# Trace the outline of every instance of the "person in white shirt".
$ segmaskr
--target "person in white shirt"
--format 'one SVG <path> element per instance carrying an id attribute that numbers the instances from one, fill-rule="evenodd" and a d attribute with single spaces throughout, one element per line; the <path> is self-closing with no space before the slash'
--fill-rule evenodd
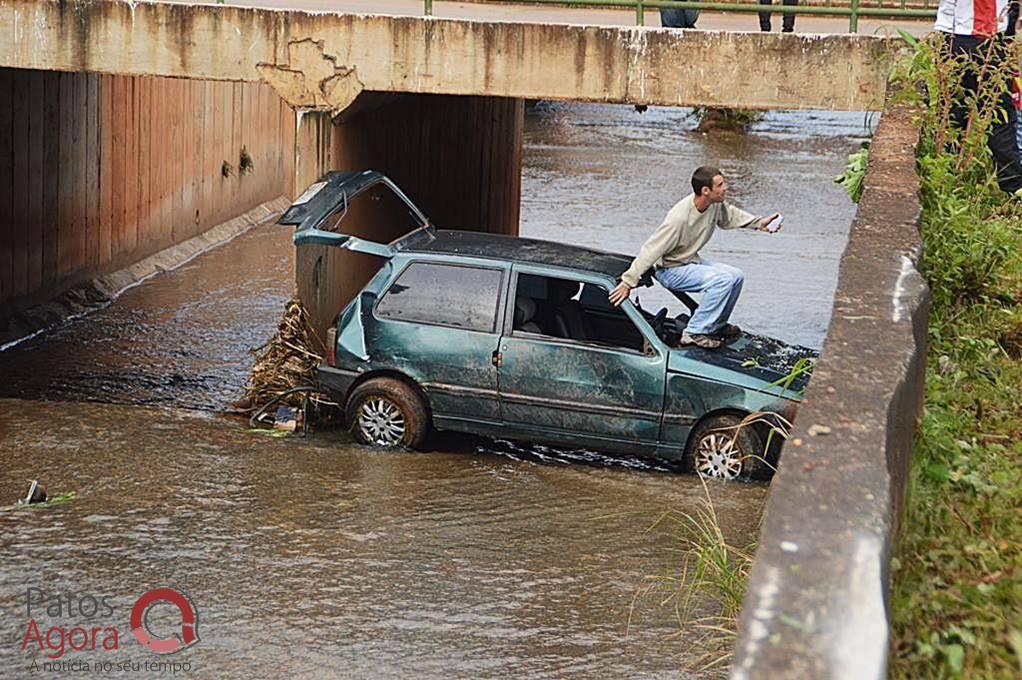
<path id="1" fill-rule="evenodd" d="M 968 100 L 976 95 L 984 81 L 990 77 L 999 78 L 1012 70 L 1007 61 L 1008 51 L 1004 35 L 1008 28 L 1009 0 L 940 0 L 935 26 L 935 30 L 943 34 L 946 48 L 951 56 L 966 60 L 960 83 L 962 90 L 952 109 L 952 115 L 959 128 L 964 130 L 968 124 L 969 111 Z M 1022 189 L 1022 169 L 1016 138 L 1017 117 L 1008 83 L 999 84 L 996 102 L 980 102 L 980 106 L 994 103 L 998 110 L 993 117 L 988 132 L 987 143 L 992 155 L 1000 188 L 1007 193 L 1014 193 Z"/>
<path id="2" fill-rule="evenodd" d="M 714 167 L 704 166 L 695 170 L 691 181 L 694 193 L 681 200 L 668 212 L 660 226 L 641 248 L 628 270 L 621 275 L 621 281 L 608 295 L 610 302 L 616 306 L 627 299 L 631 290 L 650 267 L 656 266 L 655 278 L 666 288 L 674 292 L 704 292 L 698 308 L 689 321 L 680 341 L 682 345 L 696 345 L 710 349 L 719 347 L 724 340 L 738 336 L 741 329 L 727 322 L 742 289 L 744 277 L 740 270 L 732 266 L 699 257 L 699 251 L 710 239 L 716 228 L 726 229 L 747 228 L 773 232 L 780 228 L 780 213 L 774 213 L 764 217 L 756 216 L 725 202 L 728 186 L 721 172 Z"/>

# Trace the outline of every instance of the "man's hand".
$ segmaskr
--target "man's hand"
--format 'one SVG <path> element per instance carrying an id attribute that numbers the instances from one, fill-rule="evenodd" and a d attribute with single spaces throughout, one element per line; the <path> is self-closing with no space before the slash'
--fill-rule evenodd
<path id="1" fill-rule="evenodd" d="M 625 300 L 629 297 L 631 289 L 628 285 L 621 281 L 609 294 L 608 299 L 615 307 L 620 305 Z"/>
<path id="2" fill-rule="evenodd" d="M 783 219 L 778 211 L 761 219 L 756 230 L 765 231 L 769 233 L 775 233 L 780 230 L 783 224 Z M 772 221 L 780 218 L 780 221 L 771 226 L 770 227 Z"/>

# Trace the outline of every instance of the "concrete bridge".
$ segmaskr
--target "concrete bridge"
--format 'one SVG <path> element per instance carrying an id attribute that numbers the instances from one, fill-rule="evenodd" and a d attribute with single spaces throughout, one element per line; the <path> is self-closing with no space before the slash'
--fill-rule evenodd
<path id="1" fill-rule="evenodd" d="M 0 342 L 25 329 L 11 319 L 44 324 L 50 316 L 26 311 L 85 282 L 101 278 L 115 288 L 188 256 L 216 239 L 266 215 L 331 168 L 375 168 L 394 178 L 439 226 L 513 234 L 518 230 L 523 103 L 527 99 L 760 108 L 882 109 L 895 41 L 866 35 L 788 35 L 313 12 L 293 9 L 93 0 L 0 0 Z M 925 345 L 926 296 L 915 269 L 919 256 L 910 113 L 903 111 L 881 122 L 882 165 L 874 165 L 844 263 L 830 338 L 773 490 L 736 661 L 737 677 L 881 677 L 884 666 L 886 565 L 904 483 Z M 297 258 L 298 291 L 322 329 L 374 270 L 370 256 L 306 247 Z M 396 235 L 385 214 L 352 214 L 359 235 L 385 240 Z M 869 383 L 863 386 L 858 352 L 874 357 Z"/>
<path id="2" fill-rule="evenodd" d="M 342 111 L 363 91 L 489 96 L 644 104 L 866 110 L 880 107 L 892 45 L 891 39 L 857 35 L 768 35 L 621 27 L 476 21 L 363 14 L 334 14 L 231 6 L 107 1 L 65 3 L 52 0 L 0 2 L 0 46 L 4 67 L 272 83 L 285 100 L 297 107 Z"/>
<path id="3" fill-rule="evenodd" d="M 281 194 L 293 196 L 328 168 L 373 166 L 398 180 L 439 225 L 517 234 L 522 100 L 555 99 L 643 104 L 876 110 L 882 107 L 886 75 L 895 45 L 890 38 L 856 35 L 791 35 L 429 18 L 409 16 L 328 13 L 254 7 L 111 1 L 0 0 L 0 67 L 8 69 L 10 110 L 0 124 L 31 132 L 10 150 L 9 178 L 30 167 L 29 180 L 4 182 L 19 230 L 48 228 L 75 242 L 53 269 L 43 251 L 54 238 L 35 233 L 7 245 L 12 265 L 0 261 L 0 303 L 10 314 L 42 301 L 66 287 L 143 258 L 213 226 L 231 210 L 237 215 Z M 203 157 L 172 168 L 173 187 L 158 176 L 161 216 L 194 226 L 154 238 L 147 226 L 154 201 L 140 186 L 127 193 L 128 207 L 113 209 L 122 229 L 136 235 L 98 248 L 99 258 L 80 245 L 101 240 L 104 206 L 85 206 L 110 194 L 123 198 L 124 179 L 106 175 L 133 157 L 128 173 L 162 154 L 168 138 L 158 131 L 179 121 L 187 148 L 199 143 Z M 361 285 L 370 265 L 349 254 L 323 253 L 311 248 L 302 253 L 299 272 L 313 266 L 317 275 L 296 277 L 319 325 L 324 327 L 350 293 Z M 42 182 L 70 160 L 82 172 L 64 183 L 93 187 L 79 203 L 81 216 L 43 216 L 37 206 L 20 204 L 15 188 L 43 196 Z M 63 141 L 30 123 L 42 119 L 59 98 L 62 126 L 72 121 L 88 144 L 46 155 L 45 149 Z M 254 178 L 220 176 L 229 167 L 240 166 L 241 146 L 260 157 Z M 169 104 L 147 98 L 155 86 L 158 94 L 199 87 L 183 110 L 176 94 Z M 255 130 L 255 100 L 277 119 L 276 133 L 265 125 Z M 205 206 L 184 188 L 184 178 L 201 181 Z M 45 86 L 46 72 L 74 74 L 66 84 Z M 384 226 L 366 214 L 361 224 L 378 239 Z M 270 89 L 292 108 L 273 113 Z M 276 185 L 261 171 L 273 167 L 279 171 Z M 231 101 L 231 121 L 216 116 Z M 233 206 L 242 185 L 248 188 L 245 200 Z M 164 213 L 167 193 L 178 212 Z M 126 152 L 115 140 L 130 140 Z M 304 288 L 317 280 L 331 285 Z M 215 154 L 205 140 L 216 139 Z M 74 226 L 53 227 L 61 219 Z"/>

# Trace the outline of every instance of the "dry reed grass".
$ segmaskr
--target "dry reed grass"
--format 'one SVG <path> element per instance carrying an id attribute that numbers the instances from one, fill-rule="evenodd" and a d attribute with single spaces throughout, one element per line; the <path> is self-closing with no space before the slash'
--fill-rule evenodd
<path id="1" fill-rule="evenodd" d="M 252 410 L 290 389 L 305 386 L 318 386 L 316 367 L 322 362 L 326 349 L 313 329 L 307 312 L 300 300 L 294 298 L 287 303 L 283 317 L 274 336 L 264 345 L 251 351 L 255 356 L 252 374 L 244 387 L 245 397 Z M 327 408 L 338 406 L 326 398 L 313 394 L 310 400 L 314 407 L 308 417 L 323 416 Z M 303 394 L 296 393 L 284 398 L 283 402 L 295 407 L 302 407 Z"/>

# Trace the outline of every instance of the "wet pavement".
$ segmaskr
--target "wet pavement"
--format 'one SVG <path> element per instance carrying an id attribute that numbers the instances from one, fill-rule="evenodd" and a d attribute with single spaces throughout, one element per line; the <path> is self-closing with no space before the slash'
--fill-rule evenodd
<path id="1" fill-rule="evenodd" d="M 692 511 L 705 495 L 699 480 L 641 461 L 458 437 L 442 438 L 429 453 L 383 453 L 355 446 L 344 434 L 318 433 L 305 440 L 256 434 L 220 413 L 238 394 L 252 362 L 248 351 L 270 337 L 292 288 L 290 230 L 263 225 L 186 265 L 130 289 L 109 307 L 0 354 L 0 398 L 0 422 L 0 504 L 13 502 L 29 478 L 41 478 L 52 494 L 76 490 L 78 499 L 47 509 L 0 510 L 0 609 L 0 667 L 15 678 L 29 674 L 32 655 L 20 649 L 28 620 L 26 589 L 112 597 L 113 615 L 91 624 L 120 628 L 120 649 L 67 652 L 59 661 L 189 661 L 192 676 L 491 677 L 715 677 L 719 672 L 696 672 L 695 627 L 681 628 L 664 590 L 635 597 L 658 578 L 675 575 L 682 559 L 673 531 L 647 529 L 667 510 Z M 818 346 L 825 329 L 837 264 L 854 208 L 830 180 L 857 144 L 861 115 L 772 112 L 748 136 L 703 137 L 683 110 L 652 109 L 641 115 L 626 107 L 544 105 L 528 113 L 523 184 L 522 233 L 634 252 L 684 188 L 694 164 L 717 162 L 732 179 L 733 198 L 750 209 L 769 206 L 787 212 L 787 227 L 780 235 L 720 233 L 709 252 L 745 268 L 749 280 L 735 319 L 755 330 Z M 161 658 L 144 651 L 129 633 L 128 610 L 143 590 L 166 583 L 186 591 L 199 610 L 199 644 L 179 654 Z M 710 487 L 723 532 L 737 546 L 753 541 L 768 488 L 754 483 Z M 43 627 L 74 624 L 37 607 L 34 615 Z M 157 608 L 152 621 L 163 634 L 175 625 L 174 617 Z"/>
<path id="2" fill-rule="evenodd" d="M 18 345 L 12 350 L 0 353 L 0 395 L 28 399 L 54 399 L 96 401 L 109 403 L 161 405 L 218 411 L 239 397 L 240 390 L 252 366 L 251 348 L 259 347 L 273 335 L 292 290 L 293 252 L 290 229 L 269 223 L 252 229 L 225 245 L 204 254 L 178 268 L 127 290 L 109 307 Z"/>

